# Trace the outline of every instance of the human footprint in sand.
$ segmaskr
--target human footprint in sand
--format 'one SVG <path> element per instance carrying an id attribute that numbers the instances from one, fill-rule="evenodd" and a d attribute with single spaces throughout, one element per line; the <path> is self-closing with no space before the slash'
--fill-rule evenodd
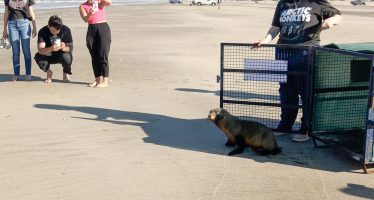
<path id="1" fill-rule="evenodd" d="M 87 86 L 92 87 L 100 88 L 108 86 L 109 78 L 109 60 L 108 58 L 110 49 L 111 41 L 111 31 L 106 19 L 106 14 L 104 10 L 104 6 L 110 6 L 112 0 L 87 0 L 86 2 L 80 5 L 80 14 L 84 22 L 88 23 L 88 28 L 86 37 L 86 41 L 87 47 L 91 56 L 92 62 L 92 67 L 94 72 L 95 80 Z"/>
<path id="2" fill-rule="evenodd" d="M 72 35 L 70 29 L 66 26 L 62 24 L 62 20 L 58 16 L 54 15 L 49 18 L 48 25 L 40 29 L 38 35 L 38 53 L 36 53 L 34 58 L 37 63 L 42 70 L 47 73 L 47 77 L 44 83 L 51 83 L 52 81 L 53 72 L 50 68 L 50 64 L 62 64 L 63 68 L 63 82 L 70 82 L 71 69 L 73 44 Z"/>

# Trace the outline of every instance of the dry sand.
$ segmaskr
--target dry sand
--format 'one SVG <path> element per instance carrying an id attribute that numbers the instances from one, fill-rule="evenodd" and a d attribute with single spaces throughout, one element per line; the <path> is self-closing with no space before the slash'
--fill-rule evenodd
<path id="1" fill-rule="evenodd" d="M 0 50 L 0 200 L 37 199 L 72 199 L 87 200 L 98 199 L 201 200 L 213 199 L 221 200 L 268 199 L 374 199 L 374 175 L 364 175 L 358 163 L 329 149 L 316 149 L 311 142 L 303 144 L 292 143 L 288 136 L 279 139 L 284 153 L 278 156 L 260 157 L 249 151 L 240 156 L 232 157 L 225 156 L 230 149 L 224 146 L 225 136 L 205 118 L 211 108 L 219 106 L 218 85 L 215 78 L 219 71 L 219 48 L 221 42 L 242 42 L 249 43 L 262 38 L 269 27 L 273 14 L 274 3 L 244 4 L 232 4 L 222 5 L 220 10 L 211 6 L 195 7 L 163 4 L 135 6 L 114 6 L 107 9 L 113 40 L 110 56 L 111 78 L 110 87 L 103 89 L 88 88 L 86 84 L 93 80 L 89 54 L 85 46 L 86 25 L 80 19 L 77 8 L 59 10 L 37 11 L 38 29 L 45 25 L 50 15 L 57 13 L 72 30 L 74 38 L 74 57 L 72 83 L 62 83 L 62 67 L 58 65 L 51 66 L 55 73 L 52 85 L 43 83 L 45 75 L 33 61 L 33 82 L 10 82 L 12 75 L 10 51 Z M 356 14 L 372 12 L 372 7 L 355 7 L 339 4 L 340 9 L 347 12 L 341 25 L 322 34 L 323 43 L 372 42 L 373 16 Z M 36 53 L 36 39 L 32 39 L 32 53 Z M 25 72 L 22 64 L 21 73 Z"/>

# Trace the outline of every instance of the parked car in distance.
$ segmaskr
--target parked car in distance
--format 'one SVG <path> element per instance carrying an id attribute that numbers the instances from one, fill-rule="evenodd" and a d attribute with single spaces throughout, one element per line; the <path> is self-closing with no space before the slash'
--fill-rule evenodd
<path id="1" fill-rule="evenodd" d="M 366 2 L 363 0 L 354 0 L 350 2 L 352 5 L 366 5 Z"/>
<path id="2" fill-rule="evenodd" d="M 181 4 L 184 2 L 181 0 L 169 0 L 169 3 L 172 4 L 179 3 L 177 4 Z"/>
<path id="3" fill-rule="evenodd" d="M 191 4 L 194 5 L 202 6 L 203 5 L 210 5 L 214 6 L 218 4 L 218 0 L 193 0 Z"/>

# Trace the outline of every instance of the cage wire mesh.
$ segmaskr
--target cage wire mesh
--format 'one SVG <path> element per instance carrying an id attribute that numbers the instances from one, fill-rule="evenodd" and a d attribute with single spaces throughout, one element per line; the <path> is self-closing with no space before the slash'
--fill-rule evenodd
<path id="1" fill-rule="evenodd" d="M 281 119 L 281 113 L 288 109 L 297 109 L 296 121 L 292 128 L 294 132 L 301 128 L 301 120 L 302 114 L 307 122 L 307 129 L 313 137 L 329 145 L 337 147 L 343 150 L 356 160 L 365 160 L 365 163 L 374 163 L 374 157 L 374 127 L 374 99 L 369 111 L 369 101 L 373 96 L 374 82 L 371 77 L 374 57 L 366 53 L 325 48 L 321 47 L 308 47 L 284 45 L 264 45 L 259 48 L 253 49 L 251 44 L 244 44 L 222 43 L 221 48 L 221 86 L 220 103 L 222 107 L 241 119 L 259 122 L 273 129 L 277 128 Z M 285 87 L 287 92 L 282 91 Z M 371 82 L 373 85 L 370 89 Z M 289 99 L 293 99 L 291 103 Z"/>
<path id="2" fill-rule="evenodd" d="M 296 116 L 296 121 L 293 125 L 293 131 L 300 129 L 302 110 L 302 103 L 297 93 L 294 99 L 294 102 L 289 104 L 284 102 L 281 105 L 279 89 L 281 84 L 287 84 L 288 89 L 292 94 L 296 93 L 300 86 L 307 87 L 309 78 L 307 73 L 309 69 L 310 50 L 301 47 L 266 45 L 262 47 L 254 49 L 252 45 L 246 44 L 222 44 L 221 49 L 222 62 L 221 71 L 221 106 L 234 115 L 242 119 L 259 122 L 273 129 L 277 128 L 280 121 L 281 107 L 288 109 L 295 109 L 298 114 Z"/>
<path id="3" fill-rule="evenodd" d="M 370 72 L 371 66 L 371 59 L 361 54 L 352 52 L 348 54 L 340 52 L 330 51 L 319 47 L 316 51 L 314 73 L 314 78 L 313 91 L 314 93 L 312 117 L 312 129 L 313 135 L 323 140 L 345 148 L 349 151 L 360 156 L 364 154 L 364 148 L 363 148 L 367 115 Z"/>

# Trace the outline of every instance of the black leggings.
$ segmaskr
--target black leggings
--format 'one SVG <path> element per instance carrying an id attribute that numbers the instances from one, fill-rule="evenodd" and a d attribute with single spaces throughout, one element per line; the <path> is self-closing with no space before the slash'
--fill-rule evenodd
<path id="1" fill-rule="evenodd" d="M 88 27 L 86 38 L 86 44 L 91 56 L 92 62 L 93 71 L 96 78 L 101 76 L 105 77 L 109 77 L 109 62 L 108 57 L 110 49 L 111 41 L 111 31 L 109 25 L 105 22 L 106 23 L 90 24 Z"/>
<path id="2" fill-rule="evenodd" d="M 69 52 L 57 52 L 59 53 L 55 53 L 50 56 L 42 55 L 38 53 L 36 53 L 34 58 L 40 69 L 44 71 L 45 72 L 47 72 L 50 67 L 50 64 L 62 64 L 63 68 L 63 72 L 70 75 L 72 74 L 71 71 L 71 66 L 73 58 L 72 59 L 72 54 Z"/>

